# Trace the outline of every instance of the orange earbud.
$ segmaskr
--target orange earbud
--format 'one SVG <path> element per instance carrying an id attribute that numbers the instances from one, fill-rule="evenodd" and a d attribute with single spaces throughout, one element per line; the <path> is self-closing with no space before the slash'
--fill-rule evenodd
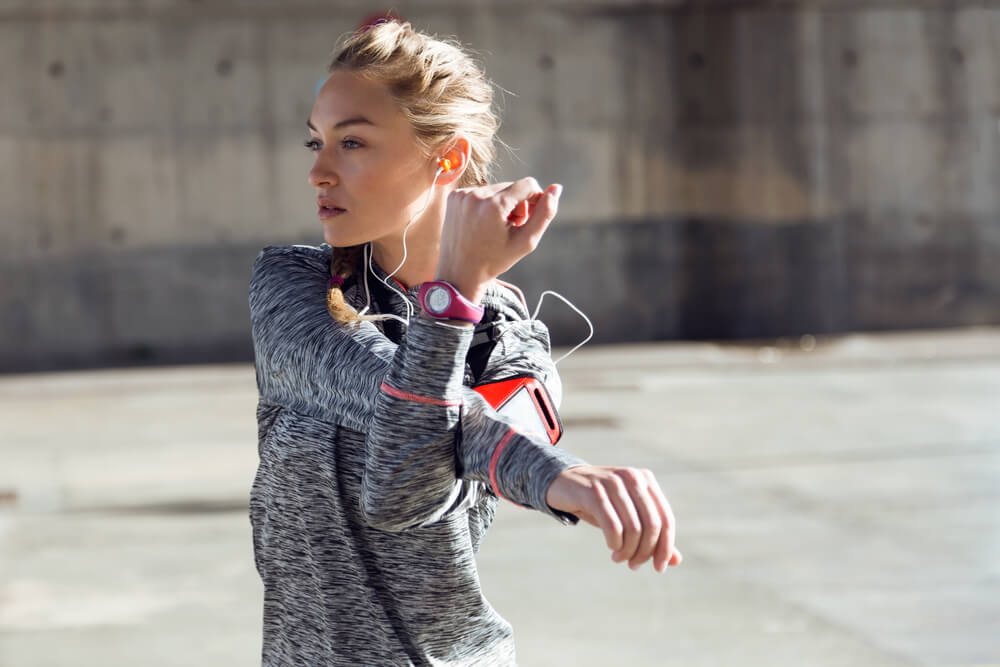
<path id="1" fill-rule="evenodd" d="M 441 158 L 439 162 L 440 167 L 444 172 L 450 171 L 452 167 L 452 163 L 449 159 L 445 158 Z"/>

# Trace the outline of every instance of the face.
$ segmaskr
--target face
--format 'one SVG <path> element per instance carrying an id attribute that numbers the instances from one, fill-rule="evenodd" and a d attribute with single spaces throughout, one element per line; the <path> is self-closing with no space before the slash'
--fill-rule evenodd
<path id="1" fill-rule="evenodd" d="M 434 176 L 435 166 L 421 151 L 412 128 L 383 84 L 365 80 L 347 71 L 341 70 L 332 73 L 319 91 L 308 122 L 310 135 L 307 147 L 315 153 L 315 162 L 309 174 L 309 181 L 316 191 L 319 217 L 324 227 L 325 241 L 333 246 L 342 247 L 373 241 L 388 243 L 397 237 L 401 238 L 405 226 L 422 205 Z"/>

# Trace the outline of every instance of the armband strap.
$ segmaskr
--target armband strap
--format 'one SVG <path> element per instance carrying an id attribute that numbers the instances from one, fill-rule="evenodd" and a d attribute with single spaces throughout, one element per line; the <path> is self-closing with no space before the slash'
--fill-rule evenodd
<path id="1" fill-rule="evenodd" d="M 462 405 L 462 399 L 441 399 L 423 396 L 414 393 L 406 392 L 391 386 L 384 380 L 380 387 L 381 390 L 394 397 L 399 399 L 422 403 L 449 407 Z"/>

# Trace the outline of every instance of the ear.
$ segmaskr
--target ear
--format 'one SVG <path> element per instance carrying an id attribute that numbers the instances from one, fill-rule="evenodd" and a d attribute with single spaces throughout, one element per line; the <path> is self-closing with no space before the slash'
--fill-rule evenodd
<path id="1" fill-rule="evenodd" d="M 437 155 L 434 164 L 435 172 L 440 165 L 441 157 L 450 161 L 450 169 L 442 172 L 437 179 L 437 185 L 450 185 L 458 182 L 467 167 L 471 149 L 468 140 L 460 135 L 448 145 L 447 150 Z"/>

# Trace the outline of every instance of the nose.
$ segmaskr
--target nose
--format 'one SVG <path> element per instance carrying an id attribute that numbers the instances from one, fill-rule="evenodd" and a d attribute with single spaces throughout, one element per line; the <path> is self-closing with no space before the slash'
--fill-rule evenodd
<path id="1" fill-rule="evenodd" d="M 310 185 L 317 188 L 324 187 L 330 187 L 338 181 L 333 165 L 327 160 L 323 160 L 322 149 L 317 153 L 313 166 L 308 175 L 308 181 Z"/>

